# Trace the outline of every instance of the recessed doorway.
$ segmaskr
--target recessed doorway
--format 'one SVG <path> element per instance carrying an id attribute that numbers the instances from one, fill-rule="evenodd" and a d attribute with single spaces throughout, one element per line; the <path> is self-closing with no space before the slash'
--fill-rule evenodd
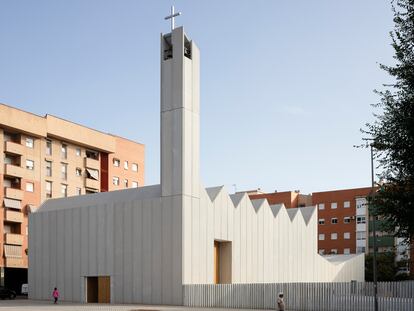
<path id="1" fill-rule="evenodd" d="M 214 243 L 214 284 L 230 284 L 232 281 L 232 245 L 230 241 L 219 241 L 215 240 Z"/>
<path id="2" fill-rule="evenodd" d="M 110 303 L 110 276 L 98 276 L 94 277 L 86 277 L 86 291 L 87 303 Z"/>

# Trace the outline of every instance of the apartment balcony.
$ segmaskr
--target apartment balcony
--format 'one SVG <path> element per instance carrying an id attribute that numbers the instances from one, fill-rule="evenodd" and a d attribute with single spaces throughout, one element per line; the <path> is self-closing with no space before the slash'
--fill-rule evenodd
<path id="1" fill-rule="evenodd" d="M 85 160 L 85 167 L 87 168 L 96 169 L 94 170 L 99 170 L 100 168 L 100 161 L 95 159 L 89 158 L 86 157 Z"/>
<path id="2" fill-rule="evenodd" d="M 85 181 L 85 186 L 86 188 L 90 188 L 99 190 L 100 188 L 100 182 L 97 180 L 92 179 L 90 178 L 86 178 Z"/>
<path id="3" fill-rule="evenodd" d="M 24 216 L 22 212 L 18 211 L 9 210 L 5 210 L 4 222 L 5 221 L 7 221 L 17 223 L 23 223 Z"/>
<path id="4" fill-rule="evenodd" d="M 19 189 L 7 187 L 5 189 L 5 197 L 8 198 L 18 200 L 22 200 L 23 198 L 23 191 Z"/>
<path id="5" fill-rule="evenodd" d="M 23 235 L 19 234 L 7 233 L 6 232 L 4 242 L 5 244 L 18 245 L 22 246 L 23 244 L 24 239 Z"/>
<path id="6" fill-rule="evenodd" d="M 10 164 L 5 164 L 5 171 L 4 175 L 13 177 L 22 178 L 24 175 L 25 169 L 19 166 Z"/>
<path id="7" fill-rule="evenodd" d="M 23 250 L 22 246 L 5 244 L 4 247 L 5 266 L 8 267 L 22 267 L 23 265 Z"/>
<path id="8" fill-rule="evenodd" d="M 22 145 L 21 144 L 10 141 L 6 141 L 4 151 L 12 154 L 22 156 L 24 153 L 25 147 Z"/>
<path id="9" fill-rule="evenodd" d="M 5 267 L 12 268 L 26 268 L 23 263 L 23 259 L 21 258 L 6 257 L 5 260 Z"/>

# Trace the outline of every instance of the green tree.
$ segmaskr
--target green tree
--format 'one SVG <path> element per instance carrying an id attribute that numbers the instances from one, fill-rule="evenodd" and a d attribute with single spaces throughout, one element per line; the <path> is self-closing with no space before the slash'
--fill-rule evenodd
<path id="1" fill-rule="evenodd" d="M 395 254 L 391 252 L 387 253 L 381 253 L 377 255 L 377 269 L 378 281 L 391 281 L 395 280 L 396 274 L 398 270 L 396 266 L 394 261 L 395 257 Z M 373 254 L 368 254 L 365 259 L 365 281 L 373 281 Z"/>
<path id="2" fill-rule="evenodd" d="M 385 221 L 387 231 L 396 233 L 396 235 L 408 239 L 414 237 L 414 0 L 393 0 L 392 5 L 394 16 L 395 29 L 390 33 L 395 55 L 395 65 L 389 66 L 381 64 L 380 67 L 392 76 L 395 82 L 389 85 L 384 85 L 384 90 L 375 92 L 380 96 L 380 102 L 373 106 L 382 111 L 374 115 L 376 120 L 372 123 L 368 123 L 363 131 L 365 141 L 373 146 L 376 151 L 376 157 L 382 171 L 379 175 L 385 181 L 370 201 L 375 208 L 377 215 L 381 215 Z"/>

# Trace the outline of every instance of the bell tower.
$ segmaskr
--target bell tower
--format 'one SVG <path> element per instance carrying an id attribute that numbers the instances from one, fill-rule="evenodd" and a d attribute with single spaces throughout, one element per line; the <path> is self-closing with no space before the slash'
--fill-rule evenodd
<path id="1" fill-rule="evenodd" d="M 182 195 L 195 198 L 199 198 L 200 177 L 199 172 L 199 124 L 200 120 L 199 113 L 199 48 L 185 35 L 183 27 L 174 29 L 172 24 L 172 33 L 161 34 L 161 53 L 160 57 L 161 67 L 161 192 L 163 197 Z"/>

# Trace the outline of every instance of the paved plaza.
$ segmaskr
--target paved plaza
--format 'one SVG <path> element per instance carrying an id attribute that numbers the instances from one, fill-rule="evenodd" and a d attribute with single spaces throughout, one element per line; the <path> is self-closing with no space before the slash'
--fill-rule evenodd
<path id="1" fill-rule="evenodd" d="M 53 304 L 52 301 L 45 301 L 21 299 L 17 299 L 15 300 L 0 300 L 0 311 L 17 311 L 38 310 L 47 311 L 51 310 L 62 311 L 75 311 L 79 310 L 86 311 L 135 311 L 174 311 L 178 310 L 195 311 L 211 310 L 216 311 L 234 311 L 239 309 L 222 309 L 194 308 L 175 306 L 157 306 L 139 305 L 135 304 L 131 305 L 125 304 L 118 305 L 112 304 L 84 304 L 68 303 L 62 302 L 56 305 Z M 240 309 L 246 311 L 253 311 L 248 309 Z"/>

